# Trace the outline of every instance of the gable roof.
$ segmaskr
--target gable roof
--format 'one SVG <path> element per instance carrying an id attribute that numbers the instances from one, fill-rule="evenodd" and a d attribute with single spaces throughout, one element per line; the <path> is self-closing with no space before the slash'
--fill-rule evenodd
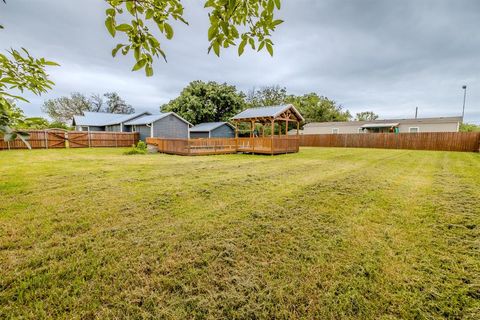
<path id="1" fill-rule="evenodd" d="M 207 123 L 202 123 L 197 125 L 190 129 L 190 132 L 209 132 L 214 130 L 224 125 L 226 125 L 233 129 L 233 127 L 230 123 L 226 122 L 209 122 Z"/>
<path id="2" fill-rule="evenodd" d="M 258 118 L 273 118 L 277 117 L 286 111 L 290 109 L 296 115 L 299 120 L 304 121 L 304 119 L 298 111 L 292 104 L 286 105 L 281 105 L 265 107 L 250 108 L 243 111 L 230 119 L 235 120 L 247 119 Z"/>
<path id="3" fill-rule="evenodd" d="M 192 124 L 175 113 L 173 112 L 166 112 L 168 113 L 163 113 L 151 115 L 148 115 L 134 119 L 130 121 L 125 122 L 126 125 L 144 125 L 151 124 L 166 117 L 170 115 L 174 116 L 184 122 L 188 125 L 191 126 Z"/>
<path id="4" fill-rule="evenodd" d="M 145 112 L 129 114 L 119 114 L 100 112 L 84 112 L 83 116 L 79 115 L 75 115 L 72 121 L 73 125 L 86 126 L 104 126 L 120 124 L 132 119 L 139 117 L 143 115 L 150 114 L 149 112 Z"/>
<path id="5" fill-rule="evenodd" d="M 334 122 L 314 122 L 306 124 L 305 127 L 320 127 L 343 126 L 359 126 L 359 127 L 370 124 L 382 124 L 386 123 L 405 124 L 419 124 L 426 123 L 430 124 L 449 123 L 457 123 L 462 121 L 462 117 L 438 117 L 436 118 L 430 118 L 396 119 L 386 119 L 366 121 L 356 121 Z"/>

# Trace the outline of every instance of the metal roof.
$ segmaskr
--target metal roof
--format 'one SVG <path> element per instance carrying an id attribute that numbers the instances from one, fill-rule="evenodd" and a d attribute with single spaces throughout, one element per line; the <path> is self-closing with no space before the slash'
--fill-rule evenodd
<path id="1" fill-rule="evenodd" d="M 389 127 L 387 128 L 394 127 L 395 127 L 399 125 L 398 121 L 397 123 L 379 123 L 365 124 L 360 127 L 365 128 L 384 128 Z"/>
<path id="2" fill-rule="evenodd" d="M 298 111 L 293 105 L 289 104 L 290 105 L 281 105 L 265 107 L 260 107 L 247 109 L 238 114 L 231 119 L 235 120 L 255 118 L 263 118 L 276 117 L 289 109 L 291 109 L 302 122 L 304 119 Z"/>
<path id="3" fill-rule="evenodd" d="M 305 127 L 319 127 L 356 126 L 360 127 L 366 124 L 387 123 L 412 124 L 417 124 L 426 123 L 430 124 L 445 123 L 457 123 L 462 121 L 462 117 L 438 117 L 436 118 L 423 118 L 397 119 L 386 119 L 366 121 L 361 121 L 327 122 L 314 122 L 306 124 Z"/>
<path id="4" fill-rule="evenodd" d="M 190 129 L 190 132 L 209 132 L 218 128 L 224 125 L 228 125 L 229 127 L 234 128 L 227 122 L 210 122 L 206 123 L 202 123 L 197 125 Z"/>
<path id="5" fill-rule="evenodd" d="M 143 115 L 146 114 L 151 114 L 147 112 L 128 114 L 119 114 L 99 112 L 84 112 L 82 117 L 78 115 L 74 116 L 73 121 L 75 125 L 84 126 L 103 126 L 119 124 Z"/>
<path id="6" fill-rule="evenodd" d="M 150 115 L 145 116 L 125 122 L 125 125 L 143 125 L 150 124 L 159 120 L 171 114 L 172 113 L 164 113 L 160 114 Z"/>

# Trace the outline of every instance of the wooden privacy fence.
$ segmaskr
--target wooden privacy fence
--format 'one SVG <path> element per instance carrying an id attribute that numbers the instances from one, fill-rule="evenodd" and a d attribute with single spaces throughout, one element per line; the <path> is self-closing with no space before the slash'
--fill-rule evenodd
<path id="1" fill-rule="evenodd" d="M 429 133 L 370 133 L 348 134 L 324 134 L 304 135 L 300 136 L 300 146 L 327 147 L 375 148 L 396 149 L 430 150 L 447 151 L 479 152 L 480 144 L 480 132 L 431 132 Z"/>
<path id="2" fill-rule="evenodd" d="M 299 148 L 299 140 L 297 136 L 284 136 L 280 137 L 261 137 L 239 138 L 219 138 L 197 139 L 174 139 L 152 138 L 147 138 L 146 143 L 157 146 L 159 152 L 164 153 L 182 155 L 203 155 L 224 154 L 242 152 L 265 154 L 280 154 L 298 152 Z"/>
<path id="3" fill-rule="evenodd" d="M 76 131 L 50 130 L 30 130 L 29 133 L 28 141 L 32 149 L 74 148 L 103 147 L 127 147 L 131 146 L 139 141 L 139 133 L 135 132 L 131 133 L 113 132 L 98 132 Z M 13 141 L 5 142 L 0 135 L 0 150 L 21 149 L 28 149 L 24 142 L 18 138 Z"/>

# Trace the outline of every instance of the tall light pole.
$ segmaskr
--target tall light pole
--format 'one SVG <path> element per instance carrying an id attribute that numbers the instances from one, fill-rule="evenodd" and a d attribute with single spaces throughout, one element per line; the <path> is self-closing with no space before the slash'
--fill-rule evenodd
<path id="1" fill-rule="evenodd" d="M 467 86 L 465 85 L 463 85 L 462 88 L 464 91 L 463 107 L 462 112 L 462 124 L 463 122 L 465 111 L 466 95 L 467 90 Z"/>

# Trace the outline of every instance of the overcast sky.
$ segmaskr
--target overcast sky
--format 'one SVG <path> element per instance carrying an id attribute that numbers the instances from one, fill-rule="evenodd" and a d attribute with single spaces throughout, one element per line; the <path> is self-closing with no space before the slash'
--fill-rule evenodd
<path id="1" fill-rule="evenodd" d="M 369 110 L 376 112 L 383 118 L 412 117 L 418 105 L 420 117 L 461 115 L 463 96 L 462 85 L 468 84 L 466 122 L 480 123 L 480 0 L 282 0 L 283 7 L 277 16 L 285 21 L 274 34 L 275 55 L 272 59 L 266 52 L 259 53 L 247 52 L 241 57 L 237 56 L 235 47 L 223 52 L 221 59 L 207 53 L 207 13 L 200 0 L 184 0 L 185 16 L 191 25 L 174 24 L 175 34 L 173 41 L 162 41 L 169 63 L 159 60 L 154 63 L 155 76 L 147 79 L 142 72 L 132 73 L 133 57 L 112 58 L 110 51 L 120 39 L 112 39 L 104 27 L 104 0 L 8 0 L 6 5 L 0 2 L 0 23 L 6 27 L 0 33 L 0 49 L 26 47 L 34 56 L 42 56 L 60 63 L 61 67 L 47 69 L 57 86 L 43 97 L 28 96 L 32 104 L 19 104 L 29 116 L 41 115 L 40 107 L 45 99 L 59 97 L 76 91 L 88 94 L 116 91 L 140 112 L 145 110 L 157 112 L 160 105 L 176 97 L 190 81 L 197 80 L 224 82 L 235 85 L 239 90 L 247 91 L 251 88 L 277 84 L 286 87 L 289 93 L 300 94 L 315 92 L 335 100 L 353 113 Z"/>

